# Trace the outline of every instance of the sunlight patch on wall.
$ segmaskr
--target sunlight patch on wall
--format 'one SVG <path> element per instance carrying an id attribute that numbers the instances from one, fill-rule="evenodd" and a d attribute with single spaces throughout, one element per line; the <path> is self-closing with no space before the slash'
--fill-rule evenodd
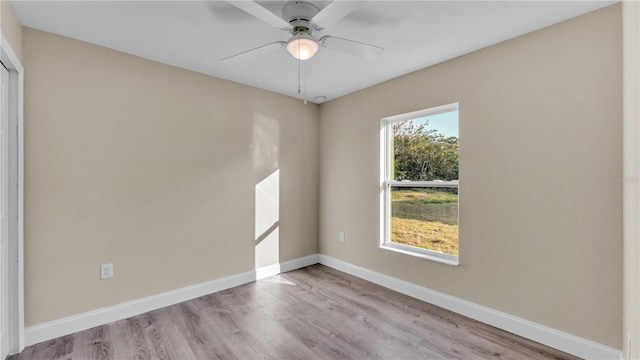
<path id="1" fill-rule="evenodd" d="M 254 171 L 256 184 L 255 189 L 255 269 L 279 264 L 280 245 L 279 240 L 279 223 L 280 175 L 278 167 L 279 153 L 279 121 L 257 114 L 253 118 L 253 140 L 252 144 L 253 152 Z"/>
<path id="2" fill-rule="evenodd" d="M 255 251 L 255 264 L 256 268 L 280 263 L 279 261 L 279 170 L 276 171 L 256 185 L 255 194 L 255 238 L 256 242 Z"/>

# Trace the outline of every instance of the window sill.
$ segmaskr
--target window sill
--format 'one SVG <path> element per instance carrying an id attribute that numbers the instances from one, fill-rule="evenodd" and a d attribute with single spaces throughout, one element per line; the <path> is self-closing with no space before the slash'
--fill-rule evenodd
<path id="1" fill-rule="evenodd" d="M 458 266 L 459 264 L 458 256 L 455 256 L 423 249 L 415 248 L 404 245 L 392 243 L 392 244 L 387 243 L 379 246 L 381 249 L 395 252 L 411 256 L 425 259 L 453 266 Z"/>

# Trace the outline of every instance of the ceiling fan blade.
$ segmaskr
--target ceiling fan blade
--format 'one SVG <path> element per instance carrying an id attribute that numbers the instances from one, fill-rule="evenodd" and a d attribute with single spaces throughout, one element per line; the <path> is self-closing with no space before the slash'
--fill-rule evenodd
<path id="1" fill-rule="evenodd" d="M 290 24 L 286 21 L 271 12 L 257 3 L 253 1 L 248 1 L 227 1 L 232 5 L 242 10 L 275 28 L 286 30 L 288 30 Z"/>
<path id="2" fill-rule="evenodd" d="M 222 62 L 226 64 L 233 64 L 247 60 L 251 58 L 259 56 L 265 54 L 274 50 L 282 48 L 286 46 L 286 42 L 280 41 L 268 44 L 252 49 L 221 59 Z"/>
<path id="3" fill-rule="evenodd" d="M 312 20 L 318 31 L 327 28 L 353 11 L 368 1 L 354 1 L 334 0 L 312 18 Z"/>
<path id="4" fill-rule="evenodd" d="M 223 1 L 205 1 L 204 3 L 213 17 L 215 17 L 216 21 L 222 23 L 238 23 L 250 19 L 247 15 L 247 13 L 236 7 L 230 4 Z"/>
<path id="5" fill-rule="evenodd" d="M 322 47 L 370 60 L 374 60 L 381 56 L 384 51 L 384 48 L 351 40 L 341 38 L 332 36 L 325 36 L 319 39 L 319 43 Z"/>

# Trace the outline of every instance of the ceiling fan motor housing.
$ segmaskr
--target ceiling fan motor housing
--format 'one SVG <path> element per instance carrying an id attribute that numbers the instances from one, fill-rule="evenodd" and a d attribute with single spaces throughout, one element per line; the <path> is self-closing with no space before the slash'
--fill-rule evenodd
<path id="1" fill-rule="evenodd" d="M 291 24 L 291 33 L 294 35 L 301 32 L 310 34 L 312 30 L 311 21 L 315 15 L 319 13 L 320 9 L 311 3 L 303 1 L 295 1 L 287 4 L 282 10 L 282 18 Z"/>

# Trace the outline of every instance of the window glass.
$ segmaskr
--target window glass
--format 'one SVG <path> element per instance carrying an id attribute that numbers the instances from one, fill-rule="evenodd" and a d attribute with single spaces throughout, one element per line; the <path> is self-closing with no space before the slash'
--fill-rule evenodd
<path id="1" fill-rule="evenodd" d="M 454 104 L 410 114 L 398 116 L 385 120 L 386 139 L 385 144 L 385 191 L 386 231 L 383 245 L 407 252 L 415 251 L 419 255 L 432 255 L 457 260 L 459 237 L 458 227 L 459 153 L 458 122 L 458 104 Z"/>
<path id="2" fill-rule="evenodd" d="M 452 255 L 458 255 L 458 188 L 400 187 L 391 187 L 391 241 L 393 242 L 445 253 Z"/>

